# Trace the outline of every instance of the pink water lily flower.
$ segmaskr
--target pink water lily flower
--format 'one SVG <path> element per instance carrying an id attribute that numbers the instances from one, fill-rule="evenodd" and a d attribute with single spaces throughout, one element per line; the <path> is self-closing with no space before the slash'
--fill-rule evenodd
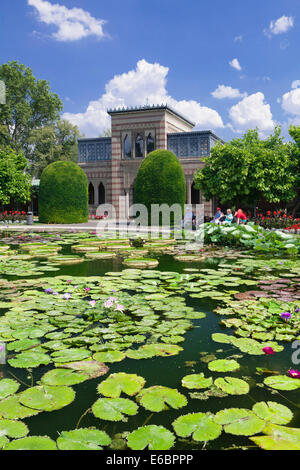
<path id="1" fill-rule="evenodd" d="M 114 309 L 117 311 L 123 312 L 125 308 L 123 305 L 117 304 L 116 308 Z"/>
<path id="2" fill-rule="evenodd" d="M 297 378 L 300 379 L 300 371 L 295 369 L 290 369 L 288 372 L 289 376 L 293 378 Z"/>
<path id="3" fill-rule="evenodd" d="M 89 304 L 93 309 L 95 307 L 96 303 L 96 301 L 95 300 L 91 300 L 90 302 L 89 300 Z"/>
<path id="4" fill-rule="evenodd" d="M 89 292 L 91 289 L 92 288 L 86 287 L 84 288 L 85 292 Z"/>
<path id="5" fill-rule="evenodd" d="M 68 300 L 71 298 L 71 294 L 69 293 L 67 293 L 63 295 L 63 299 Z"/>
<path id="6" fill-rule="evenodd" d="M 285 312 L 281 313 L 281 318 L 285 320 L 286 320 L 290 319 L 292 315 L 290 315 L 292 314 L 288 312 Z"/>
<path id="7" fill-rule="evenodd" d="M 113 306 L 113 302 L 110 300 L 109 300 L 105 302 L 104 305 L 106 308 L 111 308 Z"/>
<path id="8" fill-rule="evenodd" d="M 273 348 L 271 347 L 265 347 L 261 350 L 267 355 L 273 355 L 275 352 Z"/>

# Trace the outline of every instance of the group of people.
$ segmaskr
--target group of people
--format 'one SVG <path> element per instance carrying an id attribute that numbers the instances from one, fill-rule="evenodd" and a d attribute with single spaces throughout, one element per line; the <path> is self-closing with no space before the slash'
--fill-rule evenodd
<path id="1" fill-rule="evenodd" d="M 211 221 L 211 223 L 222 224 L 230 224 L 232 223 L 243 224 L 247 223 L 247 216 L 242 209 L 239 209 L 233 213 L 231 209 L 227 209 L 226 214 L 222 212 L 221 208 L 217 208 L 217 209 L 216 213 L 214 217 Z"/>

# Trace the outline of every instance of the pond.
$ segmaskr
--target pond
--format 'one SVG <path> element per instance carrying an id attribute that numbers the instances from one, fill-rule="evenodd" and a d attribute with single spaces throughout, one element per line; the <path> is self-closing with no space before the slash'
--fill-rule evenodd
<path id="1" fill-rule="evenodd" d="M 185 450 L 248 448 L 300 448 L 300 424 L 299 377 L 288 372 L 297 367 L 295 343 L 300 331 L 300 288 L 300 261 L 294 258 L 256 257 L 249 253 L 230 250 L 205 250 L 198 261 L 178 261 L 184 253 L 184 243 L 152 241 L 139 250 L 130 247 L 128 240 L 96 240 L 92 234 L 41 234 L 39 238 L 26 236 L 3 239 L 0 248 L 0 343 L 6 347 L 6 363 L 0 366 L 0 449 L 139 449 L 143 448 Z M 133 267 L 124 260 L 158 260 L 158 267 Z M 103 253 L 111 253 L 111 258 L 103 259 Z"/>

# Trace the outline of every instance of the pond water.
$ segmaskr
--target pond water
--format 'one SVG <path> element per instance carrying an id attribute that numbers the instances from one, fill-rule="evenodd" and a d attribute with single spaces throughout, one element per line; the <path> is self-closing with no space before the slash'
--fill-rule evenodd
<path id="1" fill-rule="evenodd" d="M 219 323 L 239 315 L 217 314 L 215 310 L 218 306 L 225 308 L 238 304 L 237 293 L 260 289 L 259 282 L 271 283 L 278 279 L 292 282 L 293 294 L 278 296 L 278 290 L 273 290 L 275 301 L 283 307 L 295 309 L 299 294 L 297 285 L 300 268 L 298 260 L 271 259 L 240 256 L 235 257 L 230 251 L 228 258 L 225 252 L 222 256 L 211 254 L 201 262 L 181 262 L 174 259 L 174 253 L 150 255 L 159 261 L 159 266 L 150 272 L 182 274 L 173 290 L 165 291 L 165 282 L 157 288 L 155 276 L 143 277 L 144 286 L 154 286 L 153 292 L 144 292 L 144 297 L 167 292 L 171 296 L 163 299 L 183 298 L 185 306 L 204 314 L 202 318 L 188 318 L 194 328 L 189 328 L 181 334 L 182 340 L 176 344 L 180 347 L 178 353 L 168 357 L 156 356 L 139 360 L 126 357 L 118 362 L 105 363 L 110 369 L 107 374 L 71 386 L 77 397 L 66 406 L 54 411 L 41 411 L 36 415 L 22 419 L 29 429 L 29 436 L 48 436 L 55 442 L 61 432 L 93 427 L 106 432 L 111 439 L 123 433 L 130 433 L 141 427 L 151 425 L 163 426 L 175 435 L 173 450 L 197 449 L 226 449 L 236 447 L 259 448 L 250 440 L 251 432 L 246 435 L 233 434 L 221 428 L 219 437 L 198 441 L 189 436 L 176 435 L 172 424 L 177 418 L 193 413 L 210 413 L 215 416 L 219 411 L 234 408 L 252 410 L 255 403 L 272 401 L 285 406 L 294 414 L 288 423 L 278 423 L 275 418 L 275 424 L 286 424 L 290 427 L 300 428 L 300 399 L 299 390 L 279 390 L 263 384 L 266 377 L 274 377 L 271 373 L 263 374 L 256 368 L 267 369 L 286 376 L 289 369 L 297 367 L 292 364 L 292 340 L 296 339 L 300 325 L 299 318 L 296 323 L 294 336 L 283 342 L 273 337 L 272 341 L 279 345 L 278 351 L 271 355 L 247 353 L 231 343 L 216 342 L 211 338 L 214 333 L 222 333 L 234 338 L 243 338 L 246 326 L 244 322 L 240 335 L 234 336 L 235 330 Z M 2 288 L 0 316 L 3 323 L 9 308 L 3 308 L 3 302 L 12 302 L 12 310 L 19 313 L 16 302 L 23 296 L 21 306 L 34 299 L 44 299 L 50 310 L 49 299 L 57 299 L 43 291 L 47 288 L 59 289 L 59 303 L 64 292 L 71 292 L 73 297 L 66 302 L 95 300 L 103 304 L 103 295 L 99 297 L 95 288 L 96 278 L 108 278 L 104 275 L 109 272 L 110 288 L 120 276 L 114 277 L 112 273 L 117 273 L 129 268 L 122 263 L 122 257 L 118 256 L 113 259 L 89 260 L 73 265 L 59 265 L 50 259 L 34 260 L 35 266 L 44 273 L 38 275 L 31 271 L 27 277 L 24 272 L 21 276 L 2 270 Z M 111 375 L 120 372 L 128 374 L 136 374 L 146 380 L 144 387 L 163 386 L 176 390 L 186 397 L 187 403 L 177 409 L 169 408 L 155 413 L 141 405 L 135 396 L 120 395 L 139 404 L 138 412 L 119 421 L 99 419 L 91 410 L 92 405 L 101 397 L 96 387 Z M 249 385 L 248 393 L 240 394 L 221 393 L 214 396 L 204 397 L 203 393 L 212 388 L 185 388 L 182 383 L 183 376 L 201 373 L 215 381 L 219 378 L 230 377 L 241 379 Z M 37 386 L 41 378 L 55 366 L 51 363 L 37 367 L 13 367 L 8 363 L 0 367 L 2 378 L 19 381 L 18 396 L 33 386 Z M 177 325 L 170 323 L 171 330 L 153 338 L 153 332 L 145 327 L 145 341 L 120 348 L 123 351 L 140 348 L 143 344 L 162 343 L 162 337 L 172 338 L 172 328 Z M 239 369 L 226 372 L 209 370 L 207 362 L 227 358 L 238 361 Z M 124 293 L 135 296 L 136 292 L 132 283 L 139 283 L 139 276 L 133 271 L 133 279 L 123 280 L 129 283 L 127 290 L 123 283 L 120 303 L 130 302 Z M 176 321 L 177 317 L 165 317 L 157 306 L 153 329 L 161 321 Z M 74 253 L 71 248 L 74 243 L 66 240 L 60 255 L 66 256 Z M 276 319 L 277 334 L 289 334 L 284 330 L 286 322 Z M 0 340 L 8 345 L 18 338 L 10 338 L 5 342 L 5 333 L 1 334 L 3 324 L 0 320 Z M 104 288 L 105 296 L 113 295 L 119 299 L 119 283 L 110 295 Z M 233 280 L 237 275 L 239 279 L 253 281 L 253 287 L 240 282 Z M 82 295 L 84 277 L 91 291 Z M 19 355 L 19 351 L 10 349 L 8 360 Z M 76 297 L 75 283 L 80 286 L 82 296 Z M 47 310 L 43 310 L 40 322 L 46 323 Z M 65 331 L 67 327 L 55 325 L 53 331 Z M 53 266 L 58 270 L 45 272 L 43 266 Z M 33 314 L 27 314 L 31 318 L 39 311 L 37 306 L 32 306 Z M 126 439 L 117 442 L 119 447 L 126 446 Z M 260 297 L 252 297 L 251 302 L 260 302 Z M 252 435 L 262 435 L 261 428 Z M 43 346 L 46 338 L 38 337 Z M 69 310 L 62 310 L 61 314 L 70 314 Z M 64 291 L 56 280 L 64 284 Z M 84 334 L 79 329 L 75 336 Z M 94 321 L 97 327 L 105 325 Z M 188 317 L 178 315 L 178 320 Z M 40 292 L 39 298 L 32 291 Z M 88 344 L 79 347 L 89 349 Z M 66 348 L 75 347 L 66 343 Z M 264 327 L 256 331 L 267 331 Z M 13 441 L 9 434 L 6 439 Z M 207 296 L 202 296 L 206 288 Z M 113 341 L 107 338 L 104 343 Z M 247 260 L 252 266 L 250 270 Z M 9 281 L 10 287 L 4 282 Z M 271 300 L 272 296 L 265 298 Z"/>

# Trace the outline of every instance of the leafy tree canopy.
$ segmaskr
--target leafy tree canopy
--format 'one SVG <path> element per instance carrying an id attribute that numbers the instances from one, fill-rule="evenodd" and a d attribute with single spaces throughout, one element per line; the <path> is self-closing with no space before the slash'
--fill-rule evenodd
<path id="1" fill-rule="evenodd" d="M 4 81 L 6 86 L 6 104 L 0 105 L 0 145 L 7 145 L 14 149 L 18 152 L 22 150 L 27 158 L 29 144 L 28 139 L 31 132 L 36 129 L 53 123 L 57 120 L 62 109 L 62 103 L 57 94 L 51 92 L 49 84 L 46 80 L 41 80 L 35 78 L 31 69 L 16 61 L 12 61 L 0 66 L 0 80 Z"/>
<path id="2" fill-rule="evenodd" d="M 17 202 L 25 203 L 30 200 L 31 178 L 25 171 L 28 165 L 28 162 L 21 152 L 19 153 L 12 149 L 8 148 L 0 148 L 0 200 L 1 204 L 9 204 L 12 197 Z"/>
<path id="3" fill-rule="evenodd" d="M 58 160 L 78 162 L 78 146 L 77 139 L 81 136 L 78 127 L 65 120 L 58 120 L 55 124 L 51 124 L 40 128 L 34 129 L 30 134 L 28 141 L 30 145 L 29 150 L 30 159 L 32 166 L 32 174 L 39 178 L 46 167 L 50 164 Z"/>
<path id="4" fill-rule="evenodd" d="M 242 203 L 253 204 L 263 198 L 272 204 L 291 200 L 296 196 L 294 188 L 296 180 L 295 169 L 295 159 L 291 156 L 290 143 L 284 143 L 280 127 L 276 127 L 274 133 L 265 140 L 261 140 L 257 129 L 248 131 L 242 138 L 234 139 L 225 145 L 219 144 L 212 148 L 211 155 L 205 159 L 205 167 L 196 173 L 194 179 L 196 188 L 200 189 L 208 200 L 216 196 L 221 203 L 231 202 L 237 206 Z"/>

